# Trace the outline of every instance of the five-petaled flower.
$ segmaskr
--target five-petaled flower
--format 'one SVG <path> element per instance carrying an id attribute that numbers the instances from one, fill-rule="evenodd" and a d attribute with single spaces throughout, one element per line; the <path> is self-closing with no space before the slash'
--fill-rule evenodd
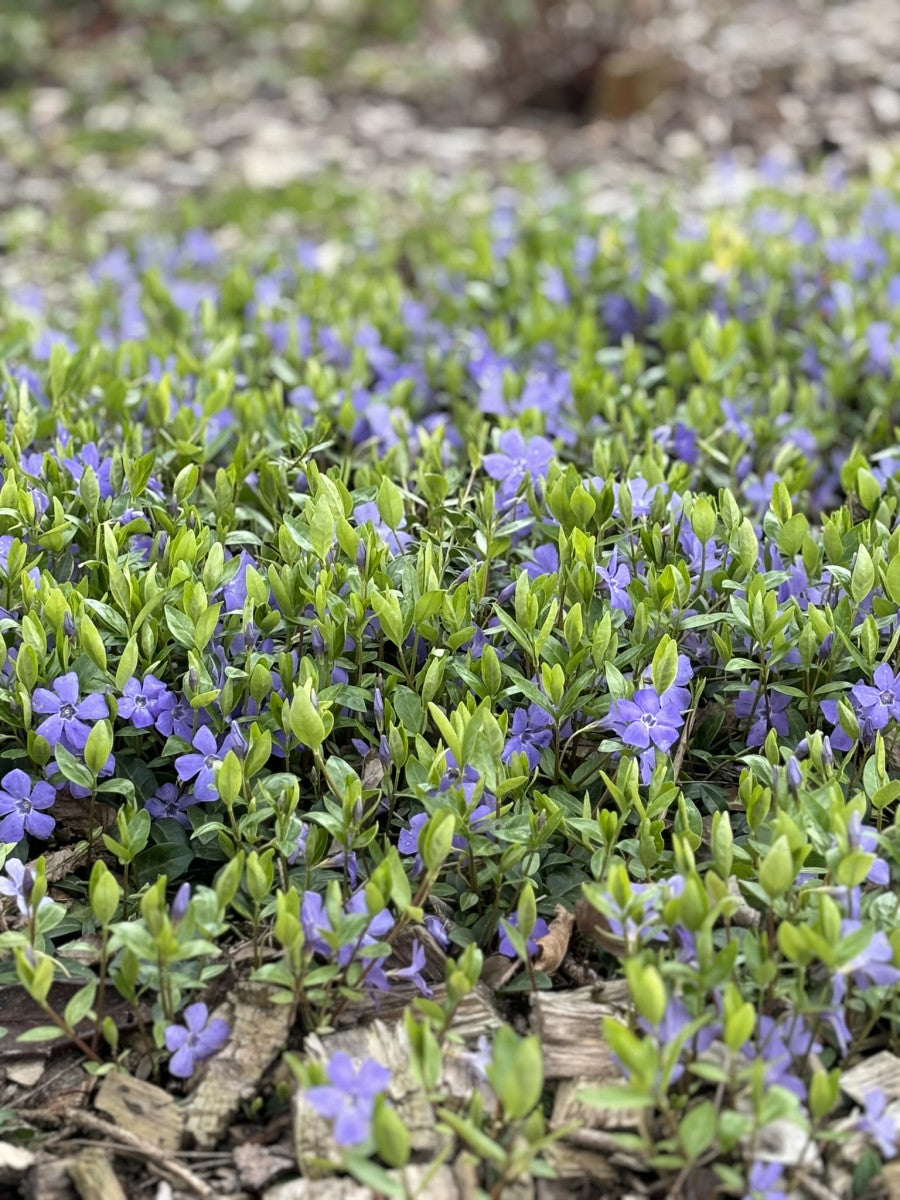
<path id="1" fill-rule="evenodd" d="M 307 1090 L 307 1100 L 320 1115 L 333 1122 L 332 1130 L 335 1142 L 340 1146 L 355 1146 L 365 1141 L 370 1133 L 376 1098 L 387 1089 L 391 1081 L 391 1070 L 372 1059 L 365 1060 L 357 1071 L 347 1053 L 335 1052 L 328 1065 L 329 1085 L 314 1086 Z"/>
<path id="2" fill-rule="evenodd" d="M 621 699 L 613 701 L 606 721 L 621 738 L 625 744 L 640 749 L 646 749 L 653 745 L 664 751 L 669 750 L 678 739 L 683 720 L 679 696 L 665 693 L 661 697 L 653 687 L 639 688 L 634 694 L 633 700 Z"/>
<path id="3" fill-rule="evenodd" d="M 96 691 L 81 699 L 79 682 L 76 673 L 72 671 L 54 681 L 51 690 L 41 687 L 36 689 L 32 698 L 33 711 L 40 714 L 49 714 L 35 730 L 54 747 L 62 741 L 65 748 L 75 753 L 83 751 L 90 732 L 90 723 L 108 717 L 108 705 L 102 694 Z"/>
<path id="4" fill-rule="evenodd" d="M 147 674 L 142 682 L 133 677 L 124 685 L 122 697 L 118 703 L 118 715 L 132 722 L 136 728 L 147 728 L 154 724 L 162 711 L 161 702 L 168 691 L 165 684 L 152 674 Z"/>
<path id="5" fill-rule="evenodd" d="M 175 766 L 179 779 L 184 782 L 194 779 L 194 799 L 199 802 L 216 800 L 218 796 L 216 781 L 216 766 L 224 757 L 229 747 L 229 740 L 227 736 L 220 749 L 214 735 L 208 727 L 203 726 L 194 735 L 192 743 L 195 752 L 182 755 L 175 759 Z"/>
<path id="6" fill-rule="evenodd" d="M 535 483 L 546 475 L 554 456 L 553 444 L 543 436 L 535 436 L 526 441 L 519 429 L 509 429 L 499 436 L 499 452 L 486 454 L 483 460 L 484 468 L 489 476 L 500 483 L 500 497 L 504 500 L 513 499 L 524 479 L 529 478 Z"/>
<path id="7" fill-rule="evenodd" d="M 898 1125 L 897 1118 L 887 1110 L 887 1099 L 882 1089 L 872 1088 L 864 1097 L 865 1110 L 857 1122 L 857 1129 L 866 1134 L 874 1141 L 884 1158 L 889 1159 L 896 1156 L 898 1147 Z"/>
<path id="8" fill-rule="evenodd" d="M 538 941 L 549 933 L 549 926 L 544 918 L 537 917 L 533 930 L 527 941 L 527 953 L 532 958 L 538 951 Z M 507 957 L 513 958 L 517 956 L 517 951 L 507 931 L 501 926 L 500 938 L 498 952 Z M 508 919 L 508 924 L 514 927 L 518 927 L 519 920 L 518 913 L 513 913 Z"/>
<path id="9" fill-rule="evenodd" d="M 40 838 L 48 838 L 55 827 L 55 819 L 45 811 L 53 805 L 56 799 L 56 791 L 50 784 L 42 781 L 35 784 L 25 772 L 17 768 L 5 774 L 0 782 L 0 835 L 0 842 L 17 843 L 27 834 Z"/>
<path id="10" fill-rule="evenodd" d="M 184 1025 L 174 1024 L 167 1027 L 165 1031 L 166 1048 L 173 1054 L 168 1067 L 171 1074 L 179 1078 L 190 1078 L 198 1064 L 218 1052 L 225 1044 L 230 1034 L 229 1024 L 222 1018 L 209 1018 L 207 1005 L 201 1001 L 187 1007 L 183 1013 Z"/>

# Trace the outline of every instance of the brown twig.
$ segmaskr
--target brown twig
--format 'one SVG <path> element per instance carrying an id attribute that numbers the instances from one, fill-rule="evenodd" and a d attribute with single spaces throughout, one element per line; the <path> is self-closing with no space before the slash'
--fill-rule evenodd
<path id="1" fill-rule="evenodd" d="M 175 1161 L 170 1152 L 161 1149 L 129 1132 L 87 1112 L 70 1111 L 61 1115 L 41 1108 L 29 1110 L 18 1109 L 16 1114 L 26 1120 L 54 1125 L 65 1123 L 87 1132 L 98 1134 L 108 1141 L 112 1150 L 121 1149 L 123 1153 L 137 1153 L 176 1179 L 195 1194 L 204 1197 L 214 1197 L 214 1189 L 194 1172 Z"/>

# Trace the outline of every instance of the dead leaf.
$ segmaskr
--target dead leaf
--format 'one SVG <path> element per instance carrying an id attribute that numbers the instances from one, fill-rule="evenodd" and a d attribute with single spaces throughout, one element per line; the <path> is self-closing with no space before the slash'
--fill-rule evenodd
<path id="1" fill-rule="evenodd" d="M 613 933 L 606 919 L 584 896 L 576 900 L 574 919 L 580 933 L 600 946 L 608 952 L 619 958 L 623 957 L 626 947 L 625 939 Z"/>
<path id="2" fill-rule="evenodd" d="M 361 781 L 364 790 L 379 790 L 385 775 L 385 769 L 382 763 L 377 750 L 372 749 L 365 756 L 362 763 Z"/>
<path id="3" fill-rule="evenodd" d="M 536 939 L 539 949 L 538 964 L 541 970 L 551 976 L 559 967 L 566 955 L 575 921 L 575 916 L 562 905 L 556 905 L 555 914 L 550 924 L 548 933 L 541 938 Z"/>

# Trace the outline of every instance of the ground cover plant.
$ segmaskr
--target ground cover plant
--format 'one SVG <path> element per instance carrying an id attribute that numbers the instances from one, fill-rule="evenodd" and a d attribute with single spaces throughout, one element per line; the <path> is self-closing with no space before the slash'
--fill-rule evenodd
<path id="1" fill-rule="evenodd" d="M 465 202 L 381 238 L 350 227 L 324 244 L 268 241 L 234 252 L 201 229 L 113 246 L 57 309 L 34 288 L 5 298 L 0 506 L 0 842 L 4 843 L 0 977 L 35 1002 L 26 1042 L 68 1038 L 94 1074 L 141 1069 L 176 1096 L 197 1086 L 236 1035 L 220 1005 L 237 980 L 254 980 L 287 1015 L 289 1084 L 273 1085 L 265 1103 L 278 1108 L 293 1088 L 306 1126 L 320 1129 L 304 1169 L 341 1168 L 385 1195 L 427 1194 L 436 1170 L 461 1151 L 486 1195 L 565 1169 L 558 1146 L 578 1130 L 555 1121 L 540 1039 L 527 1026 L 535 995 L 586 981 L 618 982 L 619 1007 L 599 1028 L 616 1070 L 578 1095 L 595 1142 L 626 1177 L 659 1194 L 820 1195 L 853 1150 L 845 1187 L 859 1195 L 897 1148 L 896 1081 L 858 1091 L 851 1073 L 896 1048 L 900 937 L 897 896 L 900 698 L 900 454 L 896 451 L 900 200 L 889 188 L 835 188 L 826 199 L 763 193 L 739 211 L 692 217 L 662 206 L 628 220 L 592 219 L 572 200 L 499 191 L 485 209 Z M 388 1013 L 399 997 L 409 1070 L 445 1140 L 430 1160 L 406 1117 L 396 1064 L 308 1048 L 356 1012 Z M 453 1026 L 464 1001 L 488 984 L 502 1020 L 473 1046 Z M 477 1085 L 460 1095 L 443 1071 L 461 1053 Z M 28 1119 L 5 1112 L 4 1129 L 24 1138 Z"/>

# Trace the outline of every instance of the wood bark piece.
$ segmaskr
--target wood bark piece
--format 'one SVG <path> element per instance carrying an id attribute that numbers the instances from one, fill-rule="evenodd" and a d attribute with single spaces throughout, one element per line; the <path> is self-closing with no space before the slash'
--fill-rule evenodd
<path id="1" fill-rule="evenodd" d="M 435 1113 L 424 1091 L 410 1072 L 411 1051 L 405 1027 L 399 1024 L 389 1026 L 378 1019 L 370 1024 L 329 1034 L 322 1037 L 314 1034 L 307 1037 L 305 1049 L 309 1057 L 327 1063 L 335 1052 L 347 1053 L 357 1066 L 371 1057 L 390 1069 L 392 1077 L 387 1095 L 408 1128 L 413 1153 L 434 1157 L 445 1143 L 445 1137 L 437 1132 Z M 294 1141 L 298 1162 L 301 1166 L 312 1165 L 313 1159 L 335 1161 L 335 1149 L 329 1125 L 309 1103 L 303 1090 L 297 1089 L 294 1099 Z"/>
<path id="2" fill-rule="evenodd" d="M 40 1159 L 29 1174 L 24 1195 L 29 1200 L 77 1200 L 77 1194 L 68 1172 L 68 1168 L 72 1160 L 68 1157 Z"/>
<path id="3" fill-rule="evenodd" d="M 235 1147 L 232 1155 L 238 1174 L 241 1186 L 254 1193 L 261 1191 L 274 1181 L 279 1176 L 295 1172 L 295 1157 L 281 1146 L 271 1147 L 248 1142 Z"/>
<path id="4" fill-rule="evenodd" d="M 322 1179 L 297 1178 L 275 1186 L 263 1193 L 262 1200 L 376 1200 L 375 1194 L 371 1189 L 345 1177 L 329 1177 Z"/>
<path id="5" fill-rule="evenodd" d="M 81 1200 L 128 1200 L 106 1152 L 99 1147 L 89 1147 L 82 1151 L 69 1165 L 69 1173 Z"/>
<path id="6" fill-rule="evenodd" d="M 201 1148 L 209 1149 L 215 1146 L 224 1134 L 243 1101 L 252 1099 L 256 1095 L 261 1078 L 286 1046 L 288 1033 L 288 1006 L 273 1004 L 268 985 L 249 983 L 238 984 L 233 997 L 213 1013 L 213 1017 L 223 1017 L 228 1020 L 231 1032 L 228 1042 L 207 1064 L 185 1107 L 184 1129 Z"/>
<path id="7" fill-rule="evenodd" d="M 604 1017 L 617 1014 L 614 1007 L 595 998 L 595 989 L 589 987 L 566 992 L 537 992 L 532 997 L 532 1028 L 541 1036 L 545 1077 L 549 1079 L 564 1079 L 582 1076 L 607 1080 L 613 1077 L 620 1082 L 621 1073 L 613 1058 L 611 1050 L 603 1035 L 602 1022 Z"/>
<path id="8" fill-rule="evenodd" d="M 841 1074 L 841 1089 L 857 1103 L 864 1104 L 866 1094 L 874 1088 L 882 1089 L 888 1102 L 900 1099 L 900 1058 L 886 1049 L 862 1061 Z"/>
<path id="9" fill-rule="evenodd" d="M 184 1117 L 175 1099 L 162 1089 L 148 1082 L 122 1074 L 110 1074 L 104 1078 L 94 1103 L 96 1108 L 110 1116 L 115 1124 L 147 1142 L 165 1150 L 175 1150 L 180 1146 Z"/>
<path id="10" fill-rule="evenodd" d="M 488 1034 L 504 1022 L 494 1001 L 491 989 L 480 982 L 461 1002 L 454 1015 L 453 1030 L 468 1042 L 474 1043 L 481 1034 Z M 338 1029 L 353 1026 L 378 1018 L 385 1021 L 399 1020 L 410 1003 L 419 993 L 413 984 L 405 989 L 395 985 L 389 994 L 382 999 L 377 1010 L 373 1001 L 367 997 L 349 1006 L 336 1021 Z M 434 987 L 434 999 L 440 1004 L 447 994 L 444 985 Z"/>

